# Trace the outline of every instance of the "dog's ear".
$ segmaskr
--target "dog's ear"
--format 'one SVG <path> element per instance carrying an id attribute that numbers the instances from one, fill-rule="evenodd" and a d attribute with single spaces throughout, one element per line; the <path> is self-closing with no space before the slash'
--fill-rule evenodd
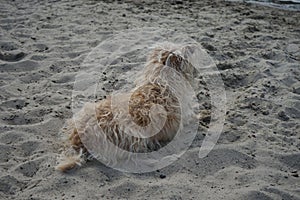
<path id="1" fill-rule="evenodd" d="M 148 58 L 148 61 L 151 61 L 156 63 L 157 62 L 162 64 L 165 65 L 168 57 L 170 53 L 171 52 L 167 50 L 162 48 L 163 47 L 157 47 L 153 49 L 152 52 Z"/>
<path id="2" fill-rule="evenodd" d="M 191 79 L 194 75 L 196 72 L 194 66 L 188 61 L 188 57 L 186 58 L 181 55 L 174 53 L 170 53 L 166 61 L 166 63 L 165 65 L 170 67 L 174 69 L 178 72 L 180 73 L 188 79 Z"/>
<path id="3" fill-rule="evenodd" d="M 181 72 L 181 69 L 183 58 L 179 55 L 172 53 L 170 53 L 167 58 L 165 63 L 163 64 L 170 67 L 171 67 L 175 69 L 179 72 Z"/>
<path id="4" fill-rule="evenodd" d="M 191 64 L 188 59 L 189 59 L 189 52 L 187 56 L 185 57 L 185 51 L 189 51 L 193 51 L 192 50 L 186 49 L 183 52 L 181 48 L 180 50 L 175 51 L 169 54 L 166 65 L 175 69 L 179 72 L 184 74 L 187 73 L 188 73 L 187 68 L 189 68 Z"/>

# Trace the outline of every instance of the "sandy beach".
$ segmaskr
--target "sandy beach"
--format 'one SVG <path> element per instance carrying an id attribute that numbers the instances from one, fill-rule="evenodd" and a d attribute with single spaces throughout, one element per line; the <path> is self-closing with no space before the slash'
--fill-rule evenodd
<path id="1" fill-rule="evenodd" d="M 300 11 L 282 10 L 248 3 L 228 2 L 217 0 L 189 1 L 173 0 L 156 2 L 156 1 L 129 0 L 119 1 L 106 0 L 42 1 L 22 0 L 10 1 L 2 0 L 0 8 L 0 163 L 0 199 L 79 199 L 164 199 L 168 200 L 203 199 L 219 200 L 225 199 L 269 200 L 273 199 L 296 200 L 300 198 Z M 73 88 L 76 74 L 81 70 L 81 64 L 91 50 L 104 40 L 121 31 L 148 27 L 174 30 L 176 34 L 184 33 L 202 45 L 216 64 L 225 85 L 227 100 L 227 112 L 223 131 L 216 146 L 205 158 L 199 159 L 198 155 L 210 117 L 202 118 L 199 123 L 199 131 L 187 152 L 174 163 L 160 170 L 148 173 L 138 174 L 123 173 L 108 167 L 96 160 L 89 161 L 82 168 L 65 173 L 54 170 L 62 141 L 58 135 L 66 120 L 72 117 L 71 101 Z M 115 88 L 108 83 L 115 83 L 117 75 L 124 72 L 120 71 L 116 76 L 108 73 L 101 85 L 108 94 Z M 198 90 L 197 95 L 203 109 L 209 110 L 208 99 L 204 90 Z"/>

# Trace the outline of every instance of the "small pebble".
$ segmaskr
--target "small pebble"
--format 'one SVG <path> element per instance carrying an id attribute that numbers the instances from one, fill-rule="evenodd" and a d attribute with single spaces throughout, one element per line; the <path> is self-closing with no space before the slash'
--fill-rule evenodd
<path id="1" fill-rule="evenodd" d="M 162 179 L 166 178 L 166 175 L 162 174 L 160 174 L 160 178 Z"/>
<path id="2" fill-rule="evenodd" d="M 288 121 L 289 119 L 289 117 L 284 113 L 286 112 L 282 111 L 278 113 L 279 119 L 281 119 L 283 121 Z"/>

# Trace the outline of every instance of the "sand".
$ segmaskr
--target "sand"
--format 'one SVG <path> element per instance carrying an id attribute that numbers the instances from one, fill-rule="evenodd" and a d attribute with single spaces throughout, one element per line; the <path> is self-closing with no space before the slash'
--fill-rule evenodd
<path id="1" fill-rule="evenodd" d="M 249 4 L 219 1 L 183 1 L 177 0 L 160 2 L 131 0 L 125 1 L 29 1 L 1 1 L 0 14 L 0 100 L 0 199 L 229 199 L 300 199 L 300 23 L 300 13 Z M 81 168 L 64 174 L 54 170 L 60 146 L 59 132 L 68 118 L 72 117 L 71 100 L 74 78 L 80 69 L 80 65 L 91 49 L 115 32 L 127 29 L 144 27 L 160 27 L 178 30 L 178 34 L 184 33 L 203 45 L 209 54 L 215 61 L 224 81 L 228 101 L 225 125 L 217 144 L 207 157 L 199 160 L 198 153 L 203 140 L 208 118 L 200 122 L 200 130 L 192 145 L 184 155 L 170 166 L 154 172 L 143 174 L 130 174 L 111 169 L 95 160 L 89 162 Z M 203 91 L 198 91 L 204 109 L 209 107 Z M 115 77 L 107 75 L 107 81 L 113 81 Z"/>

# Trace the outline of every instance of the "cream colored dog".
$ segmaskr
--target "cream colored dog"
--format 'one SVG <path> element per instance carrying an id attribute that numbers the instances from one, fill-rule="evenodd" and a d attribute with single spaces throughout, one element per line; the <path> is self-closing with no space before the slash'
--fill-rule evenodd
<path id="1" fill-rule="evenodd" d="M 144 127 L 148 126 L 153 120 L 149 114 L 152 106 L 159 105 L 163 107 L 165 111 L 164 113 L 155 113 L 156 119 L 154 120 L 160 121 L 165 120 L 165 122 L 157 134 L 141 138 L 125 133 L 125 129 L 128 124 L 124 121 L 117 120 L 112 109 L 112 98 L 109 97 L 94 104 L 90 103 L 84 106 L 80 116 L 76 118 L 76 123 L 72 119 L 64 130 L 68 137 L 59 163 L 56 167 L 57 170 L 66 171 L 84 163 L 89 154 L 87 149 L 82 142 L 81 137 L 88 138 L 90 133 L 86 131 L 84 127 L 91 117 L 96 117 L 98 126 L 100 127 L 108 140 L 115 145 L 124 150 L 131 152 L 142 152 L 153 151 L 163 146 L 170 141 L 175 136 L 181 120 L 181 110 L 178 100 L 168 86 L 163 86 L 158 80 L 161 70 L 165 67 L 171 67 L 188 79 L 193 75 L 193 67 L 184 57 L 193 50 L 190 46 L 182 47 L 178 47 L 168 44 L 155 48 L 149 56 L 143 72 L 143 76 L 136 81 L 136 86 L 131 95 L 128 106 L 130 117 L 137 126 Z M 129 131 L 134 133 L 135 130 L 133 126 Z M 91 114 L 92 111 L 95 115 Z"/>

